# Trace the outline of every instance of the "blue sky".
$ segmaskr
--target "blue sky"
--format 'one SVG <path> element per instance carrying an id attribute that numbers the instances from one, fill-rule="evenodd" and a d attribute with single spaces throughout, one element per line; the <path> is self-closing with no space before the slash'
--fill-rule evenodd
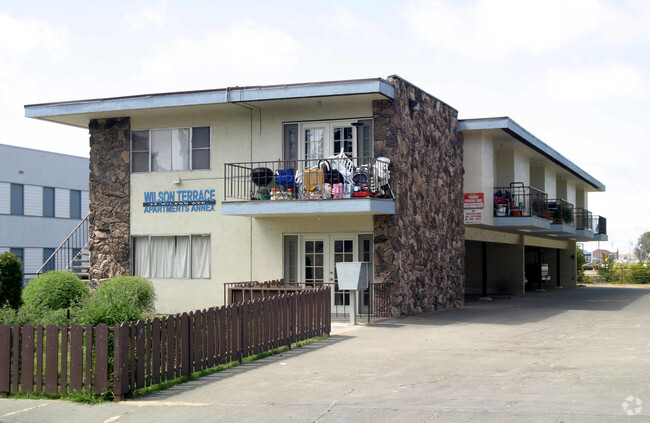
<path id="1" fill-rule="evenodd" d="M 88 156 L 88 131 L 23 118 L 25 104 L 170 91 L 400 75 L 459 110 L 460 118 L 509 116 L 605 184 L 608 192 L 591 194 L 589 209 L 608 218 L 609 240 L 600 247 L 625 253 L 642 232 L 650 231 L 650 199 L 647 180 L 650 157 L 650 50 L 650 1 L 517 1 L 495 0 L 459 1 L 236 2 L 188 0 L 181 2 L 164 1 L 62 2 L 0 2 L 0 143 Z M 597 243 L 587 243 L 588 251 L 597 248 Z"/>

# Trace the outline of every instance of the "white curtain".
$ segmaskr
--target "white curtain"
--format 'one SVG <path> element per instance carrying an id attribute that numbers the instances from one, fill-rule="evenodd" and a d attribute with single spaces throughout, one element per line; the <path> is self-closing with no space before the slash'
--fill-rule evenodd
<path id="1" fill-rule="evenodd" d="M 210 266 L 211 258 L 210 247 L 211 249 L 210 240 L 210 236 L 202 236 L 196 235 L 192 237 L 192 278 L 210 278 Z"/>
<path id="2" fill-rule="evenodd" d="M 172 277 L 173 271 L 175 246 L 175 237 L 151 237 L 151 278 L 168 278 Z"/>
<path id="3" fill-rule="evenodd" d="M 189 128 L 180 128 L 182 129 L 171 130 L 172 170 L 185 170 L 189 169 Z"/>
<path id="4" fill-rule="evenodd" d="M 177 236 L 176 239 L 176 249 L 173 264 L 173 269 L 171 277 L 176 278 L 190 278 L 189 268 L 190 269 L 190 236 Z"/>
<path id="5" fill-rule="evenodd" d="M 149 237 L 134 237 L 135 251 L 135 264 L 134 275 L 141 276 L 146 278 L 150 278 L 150 258 Z"/>

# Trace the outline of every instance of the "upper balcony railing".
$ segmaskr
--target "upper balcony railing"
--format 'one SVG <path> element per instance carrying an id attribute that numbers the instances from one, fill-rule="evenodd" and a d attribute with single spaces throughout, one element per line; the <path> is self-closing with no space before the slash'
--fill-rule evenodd
<path id="1" fill-rule="evenodd" d="M 586 230 L 593 231 L 593 221 L 592 214 L 589 210 L 582 208 L 574 208 L 575 213 L 576 225 L 575 223 L 576 230 Z"/>
<path id="2" fill-rule="evenodd" d="M 508 187 L 500 187 L 494 188 L 494 217 L 504 217 L 508 216 L 515 217 L 533 217 L 548 218 L 547 194 L 533 187 L 526 186 L 522 183 L 514 182 Z"/>
<path id="3" fill-rule="evenodd" d="M 386 158 L 352 158 L 342 154 L 324 159 L 277 161 L 265 161 L 230 163 L 225 164 L 224 201 L 293 200 L 317 200 L 376 197 L 383 198 L 394 198 L 390 185 L 390 160 Z"/>
<path id="4" fill-rule="evenodd" d="M 573 204 L 561 199 L 549 199 L 548 202 L 548 212 L 547 217 L 555 224 L 561 224 L 570 225 L 574 226 L 575 222 L 574 215 L 574 209 Z"/>
<path id="5" fill-rule="evenodd" d="M 593 216 L 592 218 L 592 222 L 594 234 L 599 235 L 606 235 L 607 233 L 607 227 L 606 218 L 602 216 Z"/>

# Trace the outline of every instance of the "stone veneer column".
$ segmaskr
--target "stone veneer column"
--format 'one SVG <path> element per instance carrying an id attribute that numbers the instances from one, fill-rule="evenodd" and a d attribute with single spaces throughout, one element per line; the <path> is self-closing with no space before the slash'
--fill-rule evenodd
<path id="1" fill-rule="evenodd" d="M 90 140 L 90 181 L 89 185 L 90 215 L 89 243 L 90 257 L 90 283 L 95 286 L 105 279 L 130 274 L 130 135 L 130 118 L 93 119 L 89 122 Z"/>
<path id="2" fill-rule="evenodd" d="M 391 159 L 391 185 L 395 194 L 396 215 L 375 216 L 374 242 L 375 246 L 375 282 L 391 282 L 391 309 L 393 315 L 404 315 L 463 306 L 464 302 L 464 234 L 463 211 L 463 160 L 462 139 L 458 131 L 457 111 L 398 77 L 392 76 L 387 79 L 396 87 L 394 100 L 373 101 L 375 157 L 385 156 Z M 408 100 L 415 100 L 421 109 L 412 111 Z"/>

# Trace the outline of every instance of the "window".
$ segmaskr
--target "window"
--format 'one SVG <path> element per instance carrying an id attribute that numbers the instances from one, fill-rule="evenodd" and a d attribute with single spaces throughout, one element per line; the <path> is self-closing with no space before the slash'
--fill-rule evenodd
<path id="1" fill-rule="evenodd" d="M 81 191 L 77 190 L 70 190 L 70 219 L 81 219 Z"/>
<path id="2" fill-rule="evenodd" d="M 43 265 L 50 258 L 52 254 L 54 254 L 55 250 L 54 248 L 43 248 Z M 50 270 L 55 270 L 55 263 L 53 259 L 43 270 L 43 272 L 52 271 Z"/>
<path id="3" fill-rule="evenodd" d="M 10 214 L 15 215 L 24 215 L 24 192 L 22 184 L 11 184 L 10 192 Z"/>
<path id="4" fill-rule="evenodd" d="M 210 278 L 211 247 L 209 235 L 181 235 L 177 236 L 133 236 L 133 248 L 134 274 L 147 278 Z"/>
<path id="5" fill-rule="evenodd" d="M 24 248 L 10 248 L 10 252 L 15 255 L 21 263 L 21 271 L 24 272 Z"/>
<path id="6" fill-rule="evenodd" d="M 55 189 L 50 187 L 43 187 L 43 217 L 55 217 Z"/>
<path id="7" fill-rule="evenodd" d="M 210 169 L 210 127 L 195 127 L 191 128 L 157 129 L 133 131 L 131 141 L 131 154 L 132 172 L 144 172 Z"/>

